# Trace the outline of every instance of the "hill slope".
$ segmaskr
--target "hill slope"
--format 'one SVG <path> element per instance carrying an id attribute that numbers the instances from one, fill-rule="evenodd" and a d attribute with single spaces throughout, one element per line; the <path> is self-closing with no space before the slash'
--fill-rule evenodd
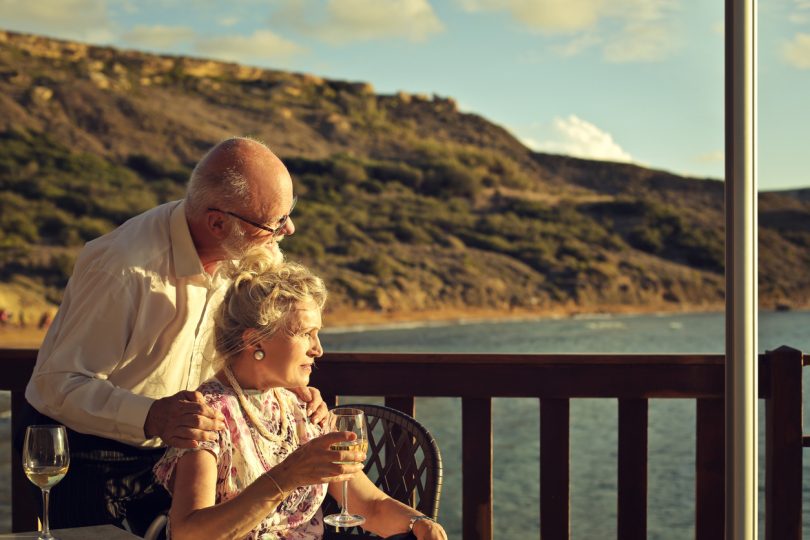
<path id="1" fill-rule="evenodd" d="M 585 311 L 645 306 L 658 309 L 719 305 L 723 298 L 723 188 L 719 181 L 690 179 L 632 165 L 591 161 L 531 152 L 505 130 L 476 115 L 460 113 L 452 99 L 411 95 L 376 95 L 370 85 L 189 58 L 158 56 L 0 31 L 0 282 L 17 283 L 22 275 L 44 286 L 48 299 L 57 303 L 79 246 L 148 207 L 182 196 L 185 181 L 194 163 L 215 141 L 239 133 L 261 138 L 284 159 L 293 174 L 301 201 L 295 212 L 300 231 L 284 245 L 289 255 L 314 266 L 328 281 L 334 308 L 387 312 L 471 309 L 538 312 L 563 307 Z M 772 193 L 761 197 L 761 298 L 765 304 L 810 304 L 810 200 L 801 193 Z"/>

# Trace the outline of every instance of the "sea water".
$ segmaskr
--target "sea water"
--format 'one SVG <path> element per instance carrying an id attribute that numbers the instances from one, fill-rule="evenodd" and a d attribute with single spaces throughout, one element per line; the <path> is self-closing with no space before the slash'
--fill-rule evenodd
<path id="1" fill-rule="evenodd" d="M 724 346 L 724 319 L 721 313 L 589 317 L 494 323 L 415 325 L 411 327 L 357 331 L 324 331 L 322 339 L 326 351 L 546 353 L 722 353 Z M 660 399 L 649 402 L 648 539 L 686 540 L 694 537 L 695 400 Z M 571 457 L 571 527 L 574 540 L 607 540 L 616 538 L 617 448 L 617 405 L 615 400 L 579 399 L 571 401 L 570 453 Z M 494 479 L 494 537 L 500 540 L 539 538 L 539 408 L 537 399 L 493 399 Z M 417 418 L 434 434 L 440 446 L 445 468 L 439 516 L 451 538 L 461 538 L 461 406 L 459 398 L 416 398 Z M 760 313 L 759 350 L 766 351 L 784 344 L 810 352 L 810 312 Z M 9 430 L 8 393 L 0 394 L 0 532 L 10 531 Z M 810 482 L 804 481 L 804 530 L 810 533 Z M 806 459 L 804 479 L 810 479 L 810 460 Z M 760 430 L 760 465 L 765 456 Z M 805 383 L 810 383 L 810 372 L 804 370 Z M 764 500 L 760 496 L 760 518 L 764 509 Z M 760 410 L 760 428 L 765 424 Z M 760 466 L 761 491 L 764 477 Z M 760 519 L 760 538 L 764 535 Z"/>
<path id="2" fill-rule="evenodd" d="M 721 312 L 671 315 L 604 316 L 518 322 L 442 325 L 357 332 L 325 332 L 322 341 L 326 351 L 545 353 L 722 353 L 724 349 L 724 317 Z M 686 399 L 650 399 L 648 445 L 648 539 L 683 540 L 694 538 L 695 472 L 695 401 Z M 576 540 L 607 540 L 616 538 L 618 410 L 617 400 L 577 399 L 571 401 L 570 451 L 571 513 L 572 538 Z M 537 399 L 500 399 L 493 399 L 493 496 L 495 539 L 539 538 L 539 407 Z M 451 538 L 461 538 L 461 406 L 459 398 L 416 398 L 416 417 L 435 435 L 442 452 L 445 471 L 439 516 Z M 810 352 L 810 312 L 761 312 L 759 326 L 759 350 L 764 352 L 784 344 Z M 764 412 L 760 406 L 760 538 L 763 534 L 764 442 Z M 805 509 L 804 530 L 810 533 L 810 513 Z M 804 500 L 810 499 L 810 482 L 805 481 Z M 810 466 L 805 459 L 805 478 L 809 478 Z M 804 370 L 805 383 L 810 383 L 810 371 Z"/>

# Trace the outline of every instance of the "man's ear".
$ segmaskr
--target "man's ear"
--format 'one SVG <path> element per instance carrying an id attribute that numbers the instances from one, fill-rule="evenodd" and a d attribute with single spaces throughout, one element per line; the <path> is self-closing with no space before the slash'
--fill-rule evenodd
<path id="1" fill-rule="evenodd" d="M 219 239 L 227 237 L 228 233 L 225 216 L 223 213 L 215 211 L 207 211 L 206 216 L 206 227 L 213 236 Z"/>

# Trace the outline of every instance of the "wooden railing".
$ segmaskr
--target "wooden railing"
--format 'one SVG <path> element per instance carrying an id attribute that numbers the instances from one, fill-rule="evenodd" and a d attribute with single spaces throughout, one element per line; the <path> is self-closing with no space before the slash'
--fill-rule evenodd
<path id="1" fill-rule="evenodd" d="M 492 397 L 537 397 L 540 404 L 540 529 L 543 540 L 570 538 L 569 485 L 569 408 L 571 398 L 611 398 L 619 400 L 617 537 L 626 540 L 647 538 L 647 512 L 648 400 L 652 398 L 681 398 L 697 400 L 696 436 L 695 535 L 697 540 L 723 539 L 725 438 L 724 433 L 724 357 L 720 355 L 531 355 L 334 353 L 321 360 L 311 382 L 327 396 L 343 395 L 385 396 L 386 404 L 414 415 L 414 396 L 461 397 L 462 405 L 463 539 L 493 539 L 492 502 Z M 759 358 L 759 394 L 766 404 L 765 526 L 767 540 L 800 540 L 802 491 L 802 353 L 784 346 Z M 35 351 L 0 350 L 4 375 L 0 389 L 12 391 L 12 415 L 22 403 L 22 392 L 33 367 Z M 25 492 L 17 448 L 12 451 L 13 529 L 29 528 L 34 514 L 21 495 Z"/>

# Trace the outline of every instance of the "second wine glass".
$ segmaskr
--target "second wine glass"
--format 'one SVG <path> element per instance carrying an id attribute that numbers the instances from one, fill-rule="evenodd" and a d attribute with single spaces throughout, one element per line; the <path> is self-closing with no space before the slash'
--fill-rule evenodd
<path id="1" fill-rule="evenodd" d="M 365 416 L 362 410 L 353 408 L 337 408 L 332 410 L 332 430 L 337 431 L 348 431 L 356 434 L 356 440 L 342 442 L 331 445 L 331 450 L 348 451 L 367 452 L 368 444 Z M 323 522 L 336 527 L 352 527 L 362 525 L 365 521 L 365 517 L 357 514 L 350 514 L 348 507 L 348 481 L 344 481 L 343 486 L 341 510 L 340 514 L 333 514 L 325 517 Z M 353 464 L 356 462 L 336 462 L 342 464 Z"/>
<path id="2" fill-rule="evenodd" d="M 23 467 L 28 479 L 42 490 L 43 504 L 43 513 L 42 530 L 38 540 L 55 540 L 49 529 L 49 499 L 50 489 L 60 481 L 67 473 L 70 462 L 67 436 L 65 427 L 60 425 L 35 425 L 27 427 L 23 452 Z"/>

